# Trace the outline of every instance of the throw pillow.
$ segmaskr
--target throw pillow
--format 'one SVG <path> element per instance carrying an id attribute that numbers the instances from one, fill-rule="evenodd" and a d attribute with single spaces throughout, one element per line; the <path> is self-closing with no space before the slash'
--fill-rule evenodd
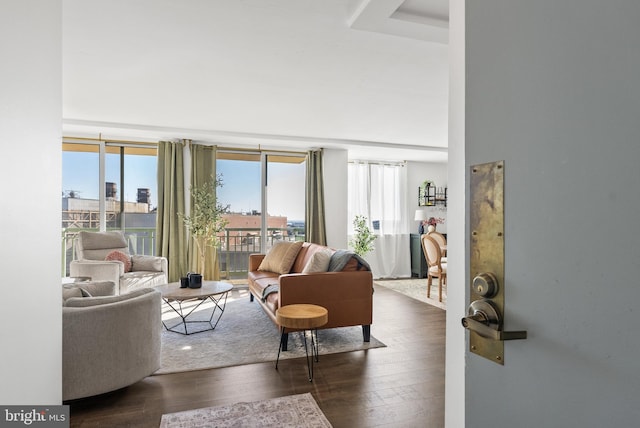
<path id="1" fill-rule="evenodd" d="M 267 271 L 281 274 L 285 274 L 289 273 L 294 262 L 303 244 L 302 241 L 293 242 L 285 241 L 279 241 L 269 250 L 258 268 L 259 271 Z"/>
<path id="2" fill-rule="evenodd" d="M 105 258 L 106 261 L 119 261 L 123 262 L 124 266 L 124 272 L 130 272 L 132 263 L 131 261 L 131 257 L 123 252 L 122 251 L 114 250 L 109 253 Z"/>
<path id="3" fill-rule="evenodd" d="M 71 298 L 67 299 L 64 306 L 69 307 L 87 307 L 115 303 L 135 298 L 150 293 L 159 293 L 158 291 L 152 288 L 141 288 L 131 292 L 114 296 L 104 296 L 89 298 Z"/>
<path id="4" fill-rule="evenodd" d="M 132 262 L 131 271 L 141 271 L 162 272 L 162 260 L 160 257 L 144 255 L 133 255 L 131 258 Z"/>
<path id="5" fill-rule="evenodd" d="M 315 252 L 311 257 L 303 269 L 302 273 L 308 273 L 327 272 L 332 253 L 329 249 L 323 249 Z"/>
<path id="6" fill-rule="evenodd" d="M 62 290 L 62 295 L 63 303 L 68 299 L 72 297 L 82 297 L 82 292 L 80 288 L 76 287 L 63 287 Z"/>
<path id="7" fill-rule="evenodd" d="M 116 289 L 115 284 L 111 281 L 89 281 L 91 282 L 82 283 L 77 286 L 83 291 L 84 297 L 111 296 L 116 294 Z"/>

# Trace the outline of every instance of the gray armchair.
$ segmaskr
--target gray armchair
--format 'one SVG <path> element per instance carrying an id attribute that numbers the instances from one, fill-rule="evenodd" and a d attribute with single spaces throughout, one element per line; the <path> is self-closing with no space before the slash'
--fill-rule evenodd
<path id="1" fill-rule="evenodd" d="M 62 381 L 64 401 L 96 395 L 116 390 L 132 384 L 150 375 L 160 367 L 161 343 L 161 293 L 154 289 L 143 288 L 126 294 L 112 296 L 90 297 L 71 297 L 65 300 L 62 310 L 63 316 L 63 354 Z M 93 284 L 78 284 L 92 296 L 104 294 L 103 290 L 113 290 L 115 286 L 107 281 Z"/>
<path id="2" fill-rule="evenodd" d="M 123 294 L 136 289 L 154 287 L 154 286 L 168 283 L 168 264 L 167 259 L 163 257 L 140 255 L 130 255 L 127 241 L 122 231 L 98 232 L 80 231 L 76 239 L 76 259 L 70 263 L 70 275 L 76 277 L 90 277 L 92 281 L 113 281 L 116 285 L 117 294 Z M 130 257 L 131 271 L 125 271 L 125 263 L 119 260 L 105 260 L 112 251 L 118 251 Z"/>

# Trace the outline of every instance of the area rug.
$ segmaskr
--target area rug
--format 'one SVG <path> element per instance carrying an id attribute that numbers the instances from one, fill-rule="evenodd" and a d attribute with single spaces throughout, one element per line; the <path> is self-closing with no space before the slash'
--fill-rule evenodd
<path id="1" fill-rule="evenodd" d="M 230 405 L 197 409 L 167 414 L 162 415 L 160 428 L 178 428 L 191 427 L 195 428 L 216 427 L 230 427 L 265 428 L 269 427 L 288 428 L 328 428 L 332 427 L 320 409 L 310 393 L 300 394 L 253 402 L 242 402 Z"/>
<path id="2" fill-rule="evenodd" d="M 443 286 L 443 293 L 442 302 L 438 302 L 438 279 L 434 279 L 431 288 L 430 298 L 427 298 L 427 278 L 406 278 L 408 279 L 386 280 L 374 280 L 375 285 L 382 286 L 406 295 L 414 299 L 424 302 L 441 309 L 446 310 L 447 292 L 447 287 Z"/>
<path id="3" fill-rule="evenodd" d="M 161 367 L 154 375 L 205 369 L 225 367 L 271 361 L 275 362 L 279 345 L 280 335 L 276 327 L 257 302 L 250 302 L 248 287 L 235 285 L 233 290 L 229 292 L 224 313 L 214 330 L 185 335 L 168 331 L 163 327 L 162 338 Z M 364 342 L 360 325 L 359 326 L 318 330 L 319 350 L 320 355 L 384 347 L 384 344 L 372 336 L 370 342 Z M 289 350 L 281 353 L 280 359 L 305 357 L 304 343 L 300 334 L 296 332 L 289 335 Z M 212 304 L 207 304 L 200 307 L 193 315 L 197 319 L 208 319 L 211 313 Z M 170 326 L 178 320 L 172 310 L 163 303 L 163 320 Z"/>

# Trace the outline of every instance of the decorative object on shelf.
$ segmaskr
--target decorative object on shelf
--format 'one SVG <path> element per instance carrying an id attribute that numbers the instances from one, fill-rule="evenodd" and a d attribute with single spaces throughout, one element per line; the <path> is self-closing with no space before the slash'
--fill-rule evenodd
<path id="1" fill-rule="evenodd" d="M 367 217 L 360 215 L 356 215 L 353 222 L 355 234 L 353 238 L 349 243 L 357 255 L 362 257 L 374 250 L 374 245 L 373 243 L 377 237 L 372 233 L 367 224 Z"/>

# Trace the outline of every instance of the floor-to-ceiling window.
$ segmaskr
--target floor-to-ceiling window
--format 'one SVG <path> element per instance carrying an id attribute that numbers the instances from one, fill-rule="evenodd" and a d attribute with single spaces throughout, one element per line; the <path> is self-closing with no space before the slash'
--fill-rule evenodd
<path id="1" fill-rule="evenodd" d="M 70 139 L 63 142 L 62 169 L 62 240 L 63 250 L 62 271 L 64 276 L 68 271 L 68 264 L 73 258 L 73 239 L 79 230 L 122 230 L 127 235 L 131 251 L 136 254 L 153 254 L 153 241 L 155 234 L 157 189 L 157 150 L 155 144 L 138 144 L 85 139 Z"/>
<path id="2" fill-rule="evenodd" d="M 229 207 L 229 211 L 225 216 L 227 223 L 225 235 L 221 240 L 220 257 L 220 267 L 223 274 L 231 277 L 240 276 L 248 269 L 248 254 L 260 252 L 261 235 L 261 169 L 260 154 L 227 152 L 218 150 L 217 154 L 216 171 L 222 180 L 222 185 L 218 190 L 217 196 L 220 203 Z"/>
<path id="3" fill-rule="evenodd" d="M 63 143 L 63 181 L 62 185 L 63 235 L 63 272 L 68 272 L 68 264 L 73 257 L 73 238 L 79 230 L 123 230 L 128 238 L 131 252 L 138 254 L 153 254 L 157 201 L 157 151 L 155 145 L 83 140 L 78 142 L 71 141 Z M 229 206 L 228 223 L 225 233 L 221 240 L 221 269 L 231 277 L 246 274 L 248 254 L 255 252 L 265 252 L 278 240 L 304 240 L 306 154 L 295 153 L 218 149 L 216 169 L 224 184 L 218 190 L 218 198 L 221 203 Z"/>
<path id="4" fill-rule="evenodd" d="M 274 239 L 304 240 L 305 226 L 304 222 L 305 216 L 305 172 L 306 167 L 305 156 L 291 155 L 266 154 L 267 169 L 266 180 L 266 206 L 269 229 L 267 244 L 270 245 Z"/>
<path id="5" fill-rule="evenodd" d="M 406 188 L 406 171 L 403 163 L 378 163 L 362 161 L 349 162 L 348 171 L 348 216 L 351 221 L 358 215 L 366 217 L 367 224 L 376 236 L 373 252 L 366 257 L 376 278 L 396 278 L 410 276 L 409 250 L 409 232 L 406 227 L 405 198 L 407 193 Z M 349 223 L 349 238 L 353 238 L 354 230 L 353 223 Z"/>
<path id="6" fill-rule="evenodd" d="M 157 152 L 156 148 L 129 145 L 125 146 L 114 143 L 106 143 L 106 158 L 105 181 L 107 192 L 113 185 L 115 191 L 110 195 L 106 194 L 106 212 L 114 212 L 113 221 L 107 221 L 106 227 L 124 231 L 127 236 L 133 254 L 153 254 L 156 220 L 157 196 Z"/>
<path id="7" fill-rule="evenodd" d="M 223 185 L 218 191 L 218 198 L 221 203 L 229 206 L 229 212 L 226 216 L 228 221 L 225 236 L 221 241 L 221 269 L 230 276 L 246 274 L 248 254 L 268 251 L 272 244 L 279 240 L 304 240 L 304 220 L 305 198 L 304 191 L 306 159 L 305 154 L 293 153 L 278 153 L 251 151 L 239 151 L 218 149 L 216 171 L 222 177 Z"/>

